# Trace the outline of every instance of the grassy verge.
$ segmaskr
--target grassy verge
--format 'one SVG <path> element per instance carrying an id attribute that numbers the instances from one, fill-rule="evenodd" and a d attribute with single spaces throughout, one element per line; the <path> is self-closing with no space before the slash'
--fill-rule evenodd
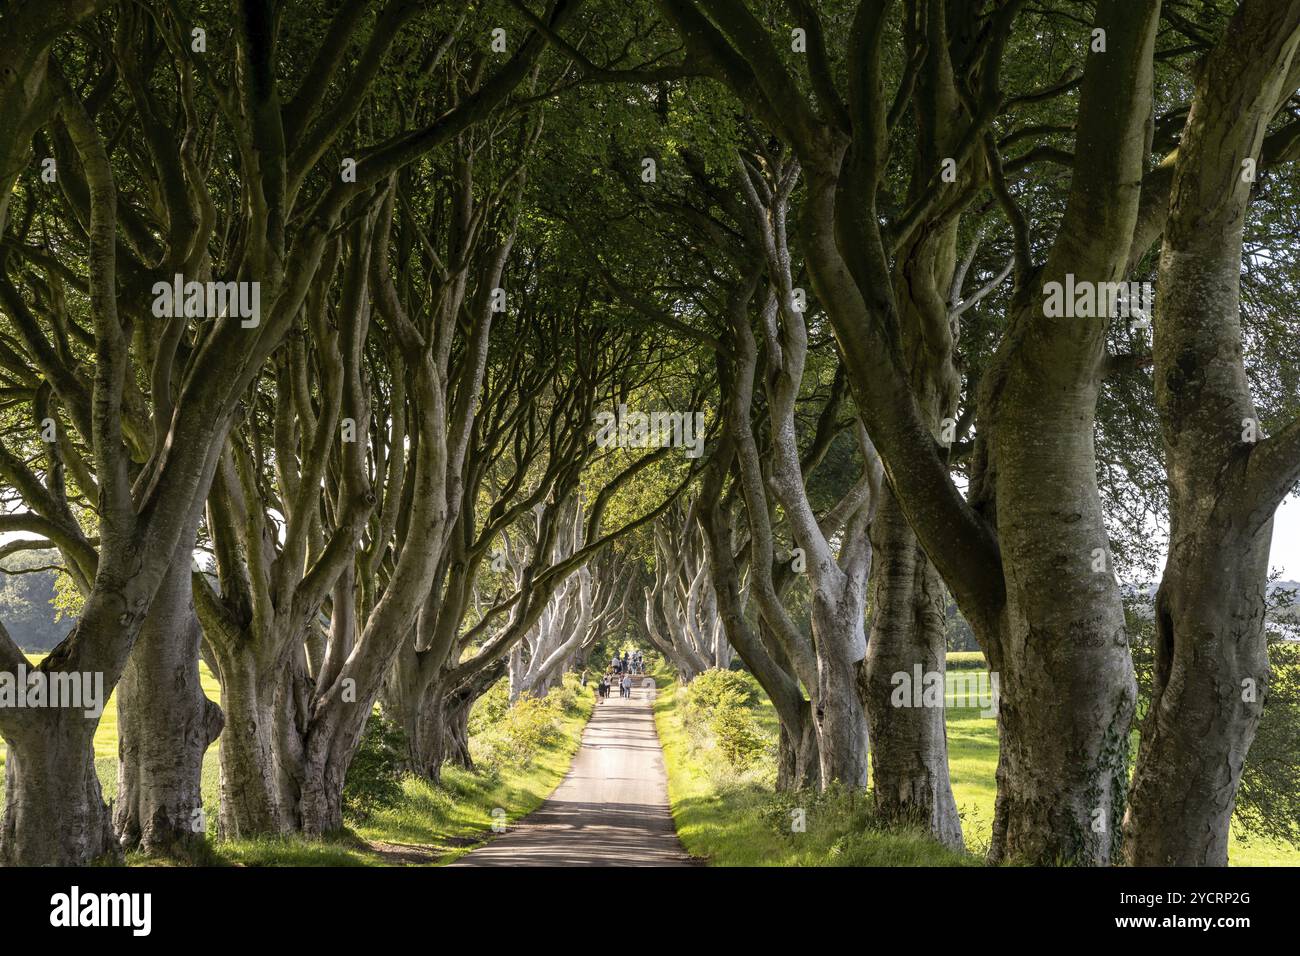
<path id="1" fill-rule="evenodd" d="M 669 673 L 657 674 L 661 689 L 656 704 L 656 722 L 664 748 L 672 810 L 682 842 L 691 855 L 707 859 L 711 865 L 978 865 L 987 851 L 992 829 L 998 749 L 996 722 L 980 705 L 948 688 L 946 712 L 950 775 L 969 855 L 951 854 L 923 836 L 883 832 L 873 826 L 866 800 L 851 806 L 845 796 L 806 808 L 806 833 L 789 833 L 793 808 L 771 793 L 775 765 L 769 756 L 741 774 L 728 765 L 705 734 L 690 728 L 684 719 L 685 695 Z M 1235 829 L 1229 851 L 1232 866 L 1300 866 L 1300 848 L 1258 839 L 1247 839 Z M 776 722 L 770 703 L 762 696 L 755 706 L 755 716 L 771 750 L 775 748 Z M 964 659 L 958 667 L 964 678 L 978 681 L 981 674 Z"/>
<path id="2" fill-rule="evenodd" d="M 409 777 L 402 781 L 402 796 L 393 806 L 374 811 L 365 821 L 354 821 L 348 831 L 324 842 L 296 838 L 217 842 L 214 846 L 218 863 L 250 866 L 351 866 L 442 865 L 453 861 L 493 837 L 492 825 L 502 812 L 510 823 L 535 810 L 563 779 L 580 744 L 583 728 L 592 711 L 593 697 L 576 690 L 576 679 L 569 675 L 552 723 L 523 756 L 516 745 L 505 752 L 511 759 L 499 760 L 497 748 L 505 747 L 499 727 L 504 710 L 491 721 L 476 721 L 484 728 L 470 740 L 479 769 L 444 768 L 440 785 Z M 499 706 L 500 689 L 478 706 Z"/>
<path id="3" fill-rule="evenodd" d="M 845 793 L 790 798 L 774 795 L 771 788 L 774 770 L 770 755 L 741 770 L 730 764 L 710 740 L 687 720 L 687 694 L 667 672 L 655 674 L 661 688 L 655 703 L 655 722 L 664 748 L 670 803 L 679 836 L 688 853 L 717 866 L 969 866 L 980 863 L 974 856 L 949 852 L 922 833 L 887 831 L 874 827 L 866 798 Z M 775 737 L 775 718 L 765 698 L 758 704 L 756 718 L 767 734 Z"/>
<path id="4" fill-rule="evenodd" d="M 490 721 L 479 720 L 480 732 L 471 737 L 471 748 L 481 769 L 445 768 L 440 786 L 409 777 L 401 781 L 401 798 L 392 806 L 376 810 L 364 821 L 351 820 L 347 831 L 319 841 L 294 838 L 215 841 L 219 786 L 218 744 L 214 743 L 205 756 L 202 780 L 205 810 L 213 843 L 204 864 L 246 866 L 365 866 L 446 864 L 492 837 L 493 811 L 504 811 L 507 822 L 519 819 L 538 807 L 566 775 L 594 702 L 590 694 L 577 691 L 575 678 L 570 675 L 561 694 L 563 702 L 541 717 L 549 722 L 524 755 L 516 744 L 502 760 L 496 753 L 514 739 L 503 740 L 498 724 L 505 715 L 499 690 L 481 703 L 499 708 Z M 96 766 L 106 801 L 116 796 L 117 710 L 110 698 L 95 736 Z M 204 666 L 202 673 L 204 692 L 214 700 L 219 698 L 219 685 Z M 132 855 L 126 861 L 131 865 L 160 865 L 158 860 Z M 0 745 L 0 809 L 3 804 L 4 747 Z"/>

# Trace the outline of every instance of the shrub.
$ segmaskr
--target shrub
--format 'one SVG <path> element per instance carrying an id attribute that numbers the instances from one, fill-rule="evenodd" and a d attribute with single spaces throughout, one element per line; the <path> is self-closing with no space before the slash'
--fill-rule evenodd
<path id="1" fill-rule="evenodd" d="M 752 675 L 743 672 L 711 669 L 700 674 L 680 693 L 683 698 L 683 724 L 698 750 L 716 749 L 731 772 L 743 772 L 753 767 L 772 747 L 753 713 L 760 699 L 760 689 Z"/>
<path id="2" fill-rule="evenodd" d="M 560 711 L 564 714 L 571 715 L 579 711 L 579 701 L 583 696 L 590 697 L 591 689 L 582 689 L 579 676 L 571 672 L 566 672 L 563 676 L 562 683 L 552 688 L 545 697 Z"/>
<path id="3" fill-rule="evenodd" d="M 406 739 L 400 728 L 376 710 L 368 721 L 359 747 L 346 775 L 343 794 L 344 815 L 355 821 L 365 821 L 377 810 L 390 808 L 399 804 L 403 796 L 403 786 Z"/>
<path id="4" fill-rule="evenodd" d="M 742 771 L 750 767 L 763 755 L 767 748 L 767 742 L 751 712 L 739 704 L 729 703 L 715 709 L 708 725 L 716 738 L 718 747 L 732 770 Z"/>
<path id="5" fill-rule="evenodd" d="M 503 678 L 498 681 L 474 703 L 471 709 L 468 724 L 468 732 L 471 738 L 487 732 L 500 723 L 510 709 L 508 678 Z"/>
<path id="6" fill-rule="evenodd" d="M 707 720 L 713 711 L 720 706 L 737 706 L 749 708 L 755 706 L 760 699 L 760 688 L 751 674 L 737 671 L 710 669 L 699 674 L 687 687 L 686 702 L 687 720 Z"/>
<path id="7" fill-rule="evenodd" d="M 481 749 L 482 755 L 479 761 L 487 770 L 496 771 L 507 765 L 516 768 L 527 768 L 540 752 L 558 743 L 561 739 L 560 724 L 565 712 L 568 695 L 558 687 L 544 699 L 525 694 L 508 708 L 496 723 L 480 735 L 476 742 Z"/>

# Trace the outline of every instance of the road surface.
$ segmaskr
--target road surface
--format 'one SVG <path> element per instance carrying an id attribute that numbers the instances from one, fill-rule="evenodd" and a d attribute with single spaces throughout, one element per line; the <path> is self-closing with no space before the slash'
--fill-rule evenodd
<path id="1" fill-rule="evenodd" d="M 669 810 L 662 751 L 652 716 L 653 687 L 637 686 L 631 699 L 620 698 L 616 691 L 598 705 L 585 730 L 580 749 L 567 776 L 541 807 L 481 848 L 470 852 L 453 866 L 692 866 L 677 838 Z"/>

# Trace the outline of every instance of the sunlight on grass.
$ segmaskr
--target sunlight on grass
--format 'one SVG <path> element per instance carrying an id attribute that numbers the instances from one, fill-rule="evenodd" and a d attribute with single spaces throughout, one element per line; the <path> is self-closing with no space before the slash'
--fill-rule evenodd
<path id="1" fill-rule="evenodd" d="M 819 824 L 812 809 L 807 814 L 807 833 L 791 834 L 787 820 L 773 819 L 774 799 L 766 782 L 734 780 L 707 755 L 691 752 L 691 741 L 682 723 L 674 678 L 665 672 L 658 675 L 662 690 L 656 703 L 656 723 L 664 745 L 672 810 L 683 844 L 691 855 L 705 858 L 713 865 L 756 866 L 805 865 L 979 865 L 991 840 L 996 792 L 998 745 L 996 719 L 982 715 L 980 707 L 949 707 L 946 715 L 950 774 L 968 851 L 965 857 L 950 853 L 923 835 L 871 832 L 868 813 L 851 814 L 837 807 Z M 1231 866 L 1300 866 L 1300 848 L 1258 839 L 1247 841 L 1234 831 L 1230 848 Z M 759 722 L 772 740 L 776 737 L 776 717 L 766 697 L 759 703 Z M 980 678 L 967 656 L 960 664 L 965 676 Z M 853 824 L 860 832 L 847 832 Z"/>
<path id="2" fill-rule="evenodd" d="M 662 671 L 656 675 L 661 689 L 655 704 L 656 725 L 664 748 L 672 812 L 681 840 L 688 853 L 717 866 L 975 866 L 981 862 L 974 856 L 952 853 L 919 832 L 880 831 L 872 826 L 868 801 L 860 795 L 836 794 L 818 798 L 806 793 L 789 799 L 772 795 L 771 780 L 762 775 L 732 773 L 714 754 L 697 751 L 683 722 L 676 681 Z M 760 704 L 760 723 L 774 736 L 775 718 L 765 697 Z M 794 832 L 795 813 L 802 809 L 803 832 Z"/>
<path id="3" fill-rule="evenodd" d="M 497 770 L 444 767 L 440 785 L 408 776 L 402 783 L 403 799 L 396 807 L 377 810 L 363 822 L 352 821 L 348 832 L 317 841 L 298 837 L 216 842 L 214 851 L 221 862 L 232 865 L 255 866 L 318 866 L 439 865 L 451 862 L 492 837 L 493 810 L 504 809 L 508 821 L 516 821 L 538 807 L 566 775 L 592 709 L 592 698 L 578 693 L 573 709 L 562 713 L 555 742 L 541 749 L 526 766 L 507 766 Z"/>
<path id="4" fill-rule="evenodd" d="M 538 807 L 566 775 L 594 702 L 588 694 L 579 693 L 573 710 L 561 717 L 557 742 L 541 750 L 527 767 L 505 767 L 498 771 L 445 768 L 441 785 L 408 777 L 403 783 L 404 799 L 399 807 L 376 811 L 369 819 L 340 834 L 316 841 L 295 837 L 215 841 L 219 804 L 219 748 L 215 742 L 205 754 L 202 776 L 204 808 L 213 842 L 210 864 L 246 866 L 359 866 L 445 864 L 492 837 L 493 809 L 504 809 L 508 821 L 516 821 Z M 96 767 L 106 801 L 115 798 L 117 783 L 117 710 L 111 697 L 100 720 L 95 739 Z M 219 701 L 220 686 L 205 666 L 200 664 L 205 695 Z M 132 854 L 127 858 L 128 865 L 169 865 L 160 861 Z M 0 809 L 3 805 L 4 748 L 0 746 Z M 39 655 L 30 655 L 33 664 L 40 661 Z"/>

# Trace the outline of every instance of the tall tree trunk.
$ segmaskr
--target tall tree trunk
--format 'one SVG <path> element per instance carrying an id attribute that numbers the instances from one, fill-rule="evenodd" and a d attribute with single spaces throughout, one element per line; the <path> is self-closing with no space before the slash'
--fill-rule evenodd
<path id="1" fill-rule="evenodd" d="M 422 746 L 427 756 L 424 766 L 424 775 L 433 782 L 440 782 L 442 768 L 448 764 L 466 769 L 473 769 L 474 765 L 470 750 L 468 724 L 471 711 L 475 702 L 506 674 L 505 660 L 497 660 L 482 670 L 477 672 L 459 687 L 449 688 L 443 680 L 436 681 L 428 690 L 422 710 Z"/>
<path id="2" fill-rule="evenodd" d="M 370 702 L 358 702 L 344 707 L 321 707 L 319 715 L 311 724 L 305 737 L 300 773 L 300 786 L 296 808 L 299 824 L 303 833 L 314 837 L 341 831 L 344 825 L 343 794 L 347 772 L 360 741 L 372 706 Z"/>
<path id="3" fill-rule="evenodd" d="M 942 686 L 946 668 L 945 603 L 941 580 L 908 523 L 893 489 L 885 486 L 870 534 L 873 547 L 871 628 L 862 688 L 871 726 L 875 809 L 881 820 L 924 827 L 943 844 L 957 849 L 963 846 L 960 821 L 949 781 L 944 697 L 935 706 L 893 707 L 896 674 L 936 674 Z M 965 269 L 958 274 L 957 255 L 960 220 L 955 215 L 943 223 L 923 230 L 900 250 L 894 264 L 893 286 L 899 313 L 899 329 L 905 367 L 919 413 L 931 434 L 942 436 L 945 417 L 955 423 L 960 399 L 960 377 L 954 363 L 960 316 L 953 304 L 962 297 Z M 909 203 L 924 199 L 933 170 L 957 151 L 964 119 L 953 68 L 951 43 L 973 27 L 974 8 L 949 8 L 930 23 L 931 54 L 918 74 L 913 93 L 913 108 L 918 124 L 917 145 L 908 192 Z"/>
<path id="4" fill-rule="evenodd" d="M 795 716 L 781 720 L 779 724 L 777 777 L 775 787 L 778 792 L 792 792 L 817 788 L 820 780 L 820 758 L 818 752 L 818 740 L 810 702 L 804 700 L 795 709 Z"/>
<path id="5" fill-rule="evenodd" d="M 526 675 L 526 669 L 523 659 L 523 647 L 521 643 L 512 648 L 508 656 L 508 699 L 513 703 L 527 689 L 524 684 L 524 679 Z"/>
<path id="6" fill-rule="evenodd" d="M 5 771 L 5 807 L 0 829 L 0 864 L 16 866 L 78 866 L 105 857 L 117 858 L 121 853 L 113 831 L 109 808 L 105 805 L 95 767 L 93 743 L 96 722 L 83 717 L 81 711 L 61 711 L 54 720 L 33 725 L 31 730 L 7 739 L 8 749 Z"/>
<path id="7" fill-rule="evenodd" d="M 836 782 L 855 789 L 867 789 L 869 761 L 867 717 L 858 688 L 863 661 L 854 657 L 849 649 L 861 644 L 865 606 L 865 580 L 845 581 L 844 593 L 833 596 L 818 592 L 813 597 L 813 628 L 818 646 L 817 660 L 818 688 L 813 704 L 818 735 L 818 752 L 823 786 Z M 857 637 L 840 638 L 855 632 Z"/>
<path id="8" fill-rule="evenodd" d="M 408 771 L 421 778 L 436 782 L 439 761 L 437 753 L 438 718 L 433 714 L 440 705 L 437 680 L 429 683 L 423 673 L 420 653 L 416 651 L 413 637 L 403 644 L 386 676 L 381 698 L 384 715 L 401 729 L 405 742 Z"/>
<path id="9" fill-rule="evenodd" d="M 473 705 L 481 694 L 462 691 L 451 696 L 444 705 L 443 717 L 442 750 L 444 762 L 468 770 L 475 768 L 470 750 L 468 722 Z"/>
<path id="10" fill-rule="evenodd" d="M 265 687 L 267 676 L 261 672 L 253 653 L 235 651 L 221 666 L 222 704 L 227 724 L 220 741 L 220 802 L 218 828 L 223 839 L 245 839 L 255 836 L 286 832 L 287 824 L 279 786 L 275 753 L 276 721 L 274 694 Z"/>
<path id="11" fill-rule="evenodd" d="M 1192 865 L 1227 866 L 1231 816 L 1246 756 L 1262 715 L 1268 672 L 1264 619 L 1264 582 L 1267 578 L 1271 520 L 1261 530 L 1248 526 L 1222 537 L 1173 532 L 1166 572 L 1156 598 L 1156 654 L 1150 709 L 1142 727 L 1141 750 L 1132 781 L 1126 826 L 1125 857 L 1129 865 Z"/>
<path id="12" fill-rule="evenodd" d="M 937 674 L 942 686 L 946 668 L 945 605 L 941 580 L 920 547 L 892 492 L 886 487 L 871 530 L 873 546 L 872 615 L 862 689 L 867 708 L 872 745 L 872 773 L 876 813 L 883 821 L 924 826 L 947 847 L 963 847 L 961 824 L 949 779 L 944 700 L 937 707 L 893 706 L 897 683 L 894 675 L 903 674 L 911 679 L 918 664 L 923 674 Z"/>
<path id="13" fill-rule="evenodd" d="M 993 861 L 1110 863 L 1123 810 L 1128 771 L 1129 731 L 1135 707 L 1136 689 L 1119 590 L 1115 580 L 1095 473 L 1093 417 L 1100 370 L 1071 387 L 1045 394 L 1041 379 L 1019 362 L 1008 376 L 995 418 L 989 415 L 999 533 L 1006 576 L 1007 605 L 997 639 L 984 641 L 990 665 L 1000 678 L 998 793 L 991 856 Z M 1043 322 L 1042 316 L 1021 316 L 1020 322 Z"/>
<path id="14" fill-rule="evenodd" d="M 1293 64 L 1300 39 L 1300 2 L 1245 0 L 1236 10 L 1219 45 L 1205 58 L 1178 150 L 1160 265 L 1161 305 L 1154 330 L 1155 390 L 1167 460 L 1171 523 L 1169 556 L 1156 602 L 1156 660 L 1150 707 L 1144 723 L 1125 824 L 1125 858 L 1134 865 L 1227 865 L 1231 817 L 1243 767 L 1262 712 L 1268 676 L 1264 607 L 1273 512 L 1300 476 L 1300 418 L 1262 442 L 1243 358 L 1240 293 L 1243 230 L 1253 179 L 1242 172 L 1260 160 L 1266 129 L 1300 82 Z"/>
<path id="15" fill-rule="evenodd" d="M 116 691 L 119 740 L 118 790 L 114 806 L 114 825 L 123 848 L 158 855 L 190 855 L 207 841 L 201 784 L 204 754 L 221 733 L 223 722 L 222 710 L 204 695 L 199 676 L 199 647 L 202 636 L 191 593 L 192 534 L 182 534 L 181 542 L 157 592 Z"/>

